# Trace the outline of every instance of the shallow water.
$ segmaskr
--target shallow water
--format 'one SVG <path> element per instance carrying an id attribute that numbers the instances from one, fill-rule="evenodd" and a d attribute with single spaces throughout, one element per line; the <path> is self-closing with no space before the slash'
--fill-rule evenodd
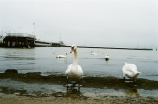
<path id="1" fill-rule="evenodd" d="M 138 69 L 141 73 L 138 77 L 139 78 L 143 78 L 145 79 L 158 81 L 158 51 L 154 51 L 132 50 L 127 50 L 105 49 L 83 48 L 78 48 L 79 66 L 80 64 L 84 72 L 84 76 L 104 77 L 108 76 L 112 76 L 120 78 L 122 78 L 122 68 L 125 62 L 130 63 L 136 64 L 136 65 Z M 38 72 L 42 72 L 42 75 L 45 76 L 53 74 L 64 74 L 66 69 L 67 69 L 67 66 L 73 62 L 73 53 L 69 54 L 70 48 L 68 47 L 37 47 L 33 49 L 8 48 L 0 48 L 0 73 L 3 73 L 5 70 L 10 69 L 17 69 L 19 73 Z M 158 95 L 154 93 L 158 91 L 158 90 L 151 90 L 153 91 L 148 90 L 136 89 L 136 91 L 119 90 L 111 89 L 103 88 L 105 89 L 86 88 L 82 88 L 82 92 L 86 95 L 93 96 L 103 96 L 105 93 L 111 95 L 118 95 L 131 96 L 127 94 L 133 94 L 129 92 L 133 92 L 136 96 L 156 96 Z M 56 56 L 61 54 L 62 55 L 66 52 L 67 52 L 68 53 L 67 58 L 62 59 L 64 58 L 57 59 Z M 99 55 L 98 56 L 94 56 L 90 55 L 91 51 L 95 52 L 99 51 Z M 104 59 L 106 53 L 108 53 L 110 57 L 110 58 L 109 62 Z M 62 85 L 61 87 L 57 88 L 63 90 L 65 89 Z M 58 86 L 60 85 L 55 85 Z"/>

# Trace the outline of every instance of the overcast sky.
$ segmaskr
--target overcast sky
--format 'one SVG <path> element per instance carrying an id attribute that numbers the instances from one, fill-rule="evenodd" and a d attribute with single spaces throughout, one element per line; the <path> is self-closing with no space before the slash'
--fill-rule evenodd
<path id="1" fill-rule="evenodd" d="M 70 45 L 74 43 L 78 45 L 94 46 L 117 47 L 145 47 L 149 48 L 154 47 L 158 47 L 158 0 L 0 0 L 0 28 L 3 32 L 18 33 L 25 33 L 34 34 L 34 27 L 33 23 L 35 23 L 35 32 L 36 38 L 42 40 L 52 42 L 57 42 L 60 40 L 64 41 L 65 44 Z"/>

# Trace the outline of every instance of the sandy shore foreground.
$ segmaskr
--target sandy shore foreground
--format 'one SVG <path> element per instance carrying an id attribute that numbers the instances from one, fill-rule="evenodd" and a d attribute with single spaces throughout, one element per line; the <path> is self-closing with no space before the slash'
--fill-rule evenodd
<path id="1" fill-rule="evenodd" d="M 62 97 L 31 97 L 21 96 L 17 96 L 13 94 L 2 94 L 1 92 L 0 97 L 0 104 L 158 104 L 158 97 L 130 97 L 114 96 L 109 96 L 102 98 L 78 98 Z"/>
<path id="2" fill-rule="evenodd" d="M 18 74 L 16 70 L 12 70 L 16 72 L 14 73 L 7 72 L 3 73 L 0 73 L 0 104 L 158 104 L 158 97 L 156 93 L 156 91 L 154 96 L 144 97 L 146 96 L 139 96 L 139 93 L 137 97 L 126 96 L 122 96 L 106 95 L 97 97 L 89 96 L 85 96 L 82 94 L 82 90 L 81 88 L 81 93 L 75 92 L 77 91 L 63 92 L 59 92 L 55 90 L 47 88 L 47 86 L 39 86 L 41 85 L 45 85 L 50 84 L 51 86 L 55 85 L 59 85 L 61 86 L 65 85 L 66 81 L 66 80 L 65 76 L 56 74 L 51 75 L 47 76 L 42 76 L 41 73 L 29 73 L 23 74 L 19 73 Z M 125 81 L 116 77 L 87 77 L 89 76 L 82 78 L 82 83 L 84 88 L 91 88 L 102 89 L 106 86 L 106 89 L 116 89 L 116 91 L 120 89 L 124 89 L 130 91 L 136 92 L 135 89 L 143 89 L 144 91 L 149 90 L 158 90 L 158 81 L 154 81 L 145 79 L 141 79 L 141 78 L 137 79 L 137 82 L 133 82 L 125 83 Z M 31 87 L 32 83 L 34 85 Z M 67 89 L 64 86 L 65 90 Z M 96 93 L 94 92 L 92 91 L 92 93 Z M 129 93 L 131 92 L 126 92 Z"/>

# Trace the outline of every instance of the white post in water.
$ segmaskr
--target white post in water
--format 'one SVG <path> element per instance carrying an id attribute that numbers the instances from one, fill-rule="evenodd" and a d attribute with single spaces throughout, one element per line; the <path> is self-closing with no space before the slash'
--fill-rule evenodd
<path id="1" fill-rule="evenodd" d="M 35 34 L 35 23 L 33 23 L 34 27 L 34 36 Z"/>

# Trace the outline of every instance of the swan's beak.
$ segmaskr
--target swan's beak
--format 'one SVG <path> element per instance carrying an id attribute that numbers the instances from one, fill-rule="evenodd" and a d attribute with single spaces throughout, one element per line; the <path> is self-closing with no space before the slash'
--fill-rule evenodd
<path id="1" fill-rule="evenodd" d="M 71 53 L 75 50 L 71 49 L 70 53 Z"/>

